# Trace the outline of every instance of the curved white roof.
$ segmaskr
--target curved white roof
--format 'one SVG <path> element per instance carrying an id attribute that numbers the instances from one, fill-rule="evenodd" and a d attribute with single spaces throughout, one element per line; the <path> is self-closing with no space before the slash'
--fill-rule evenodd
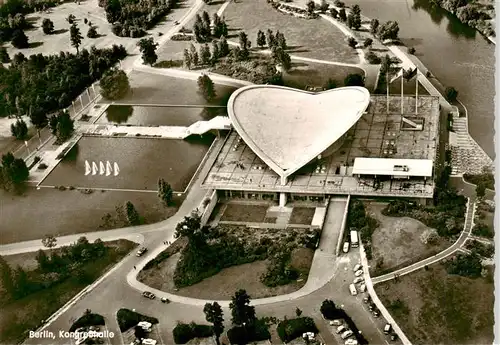
<path id="1" fill-rule="evenodd" d="M 288 177 L 320 154 L 345 134 L 360 118 L 368 107 L 370 100 L 369 91 L 363 87 L 344 87 L 317 93 L 309 92 L 280 86 L 268 85 L 253 85 L 238 89 L 231 96 L 228 103 L 228 114 L 235 129 L 249 147 L 272 169 L 282 177 Z"/>

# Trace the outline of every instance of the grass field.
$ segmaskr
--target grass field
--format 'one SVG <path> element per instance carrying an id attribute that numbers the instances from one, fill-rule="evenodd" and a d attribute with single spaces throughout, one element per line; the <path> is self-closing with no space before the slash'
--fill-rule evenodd
<path id="1" fill-rule="evenodd" d="M 324 20 L 318 18 L 309 20 L 297 18 L 290 15 L 284 14 L 274 9 L 264 0 L 240 0 L 236 2 L 232 1 L 225 10 L 224 15 L 228 28 L 233 30 L 236 35 L 240 30 L 246 32 L 254 48 L 256 45 L 256 39 L 258 30 L 266 31 L 270 28 L 274 32 L 279 31 L 283 33 L 290 48 L 289 53 L 293 55 L 318 59 L 349 63 L 358 63 L 359 59 L 354 49 L 349 47 L 342 32 L 332 25 Z M 234 41 L 238 38 L 230 38 Z"/>
<path id="2" fill-rule="evenodd" d="M 289 224 L 297 224 L 310 225 L 314 216 L 315 210 L 315 208 L 309 207 L 293 207 L 292 213 L 289 222 Z"/>
<path id="3" fill-rule="evenodd" d="M 395 269 L 409 265 L 431 256 L 443 250 L 452 244 L 448 241 L 440 238 L 438 242 L 434 245 L 427 245 L 421 242 L 420 235 L 429 228 L 419 221 L 408 217 L 388 217 L 381 214 L 381 212 L 385 207 L 387 203 L 381 203 L 373 202 L 371 203 L 366 203 L 368 212 L 372 213 L 372 216 L 379 221 L 380 225 L 374 232 L 372 236 L 372 248 L 373 258 L 371 261 L 371 269 L 370 273 L 374 276 L 380 275 Z M 384 261 L 382 267 L 377 267 L 376 262 L 381 259 Z"/>
<path id="4" fill-rule="evenodd" d="M 473 279 L 447 274 L 441 263 L 430 266 L 429 271 L 421 270 L 399 278 L 399 282 L 390 281 L 375 285 L 376 292 L 393 317 L 412 343 L 417 344 L 444 344 L 448 345 L 492 344 L 494 319 L 493 311 L 494 301 L 494 289 L 492 272 L 488 278 Z"/>
<path id="5" fill-rule="evenodd" d="M 41 321 L 46 319 L 86 286 L 78 282 L 77 279 L 72 277 L 59 284 L 47 289 L 34 293 L 16 301 L 7 301 L 2 297 L 0 308 L 0 343 L 5 344 L 10 344 L 17 343 L 25 337 L 25 331 L 31 329 L 37 328 Z M 101 258 L 88 263 L 82 268 L 87 272 L 92 275 L 93 280 L 97 279 L 105 271 L 124 257 L 137 244 L 124 240 L 105 243 L 113 248 L 109 254 Z M 37 253 L 23 254 L 24 259 L 31 262 L 36 254 Z M 11 263 L 15 263 L 21 257 L 17 256 L 13 261 L 8 256 L 4 259 Z"/>
<path id="6" fill-rule="evenodd" d="M 103 223 L 101 219 L 107 212 L 114 214 L 116 205 L 122 205 L 127 201 L 132 201 L 139 213 L 149 224 L 165 219 L 175 213 L 176 208 L 172 207 L 165 209 L 160 203 L 156 193 L 108 192 L 95 191 L 91 194 L 84 194 L 75 190 L 60 191 L 52 188 L 43 188 L 39 190 L 28 189 L 23 196 L 15 196 L 0 190 L 0 208 L 2 212 L 2 223 L 0 229 L 0 244 L 31 240 L 43 238 L 47 233 L 59 236 L 102 230 L 98 227 Z"/>
<path id="7" fill-rule="evenodd" d="M 224 221 L 252 222 L 263 222 L 265 218 L 266 212 L 269 207 L 268 205 L 253 205 L 239 204 L 229 203 L 226 207 L 222 216 L 221 220 Z"/>

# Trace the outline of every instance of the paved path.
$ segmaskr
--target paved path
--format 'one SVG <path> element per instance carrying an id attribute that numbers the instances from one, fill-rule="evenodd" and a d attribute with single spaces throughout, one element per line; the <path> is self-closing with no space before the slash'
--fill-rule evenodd
<path id="1" fill-rule="evenodd" d="M 372 278 L 373 285 L 382 282 L 393 279 L 397 276 L 405 275 L 422 268 L 427 265 L 430 265 L 439 261 L 451 255 L 456 251 L 461 248 L 467 239 L 470 234 L 473 224 L 473 219 L 475 211 L 474 202 L 469 199 L 467 203 L 467 208 L 466 212 L 464 228 L 456 242 L 451 246 L 439 253 L 433 256 L 403 268 L 397 270 L 387 274 Z"/>

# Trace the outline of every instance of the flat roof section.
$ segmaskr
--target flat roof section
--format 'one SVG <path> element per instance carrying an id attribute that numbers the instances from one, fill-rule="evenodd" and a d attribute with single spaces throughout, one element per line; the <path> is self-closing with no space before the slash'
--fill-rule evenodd
<path id="1" fill-rule="evenodd" d="M 427 177 L 431 177 L 433 169 L 433 161 L 428 159 L 402 159 L 380 158 L 370 158 L 358 157 L 360 158 L 355 158 L 352 173 L 355 175 L 372 175 L 395 176 Z"/>
<path id="2" fill-rule="evenodd" d="M 370 95 L 368 89 L 361 87 L 344 87 L 317 93 L 309 92 L 280 86 L 268 85 L 253 85 L 239 89 L 231 95 L 228 104 L 228 113 L 234 127 L 243 140 L 259 158 L 281 177 L 288 177 L 315 158 L 345 134 L 361 117 L 369 105 L 370 101 Z"/>

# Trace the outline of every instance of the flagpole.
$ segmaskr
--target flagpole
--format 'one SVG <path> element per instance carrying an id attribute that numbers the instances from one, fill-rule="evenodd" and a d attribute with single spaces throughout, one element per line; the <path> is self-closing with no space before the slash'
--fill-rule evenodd
<path id="1" fill-rule="evenodd" d="M 387 104 L 386 108 L 387 108 L 386 112 L 389 113 L 389 81 L 390 83 L 389 79 L 389 75 L 387 70 L 386 75 L 386 81 L 387 97 Z"/>
<path id="2" fill-rule="evenodd" d="M 418 80 L 418 69 L 416 69 L 416 96 L 415 100 L 416 98 L 415 109 L 415 114 L 418 115 L 418 85 L 419 87 Z"/>
<path id="3" fill-rule="evenodd" d="M 403 84 L 404 78 L 403 73 L 404 75 L 404 71 L 402 68 L 401 79 L 401 114 L 403 114 L 404 99 L 403 96 Z"/>

